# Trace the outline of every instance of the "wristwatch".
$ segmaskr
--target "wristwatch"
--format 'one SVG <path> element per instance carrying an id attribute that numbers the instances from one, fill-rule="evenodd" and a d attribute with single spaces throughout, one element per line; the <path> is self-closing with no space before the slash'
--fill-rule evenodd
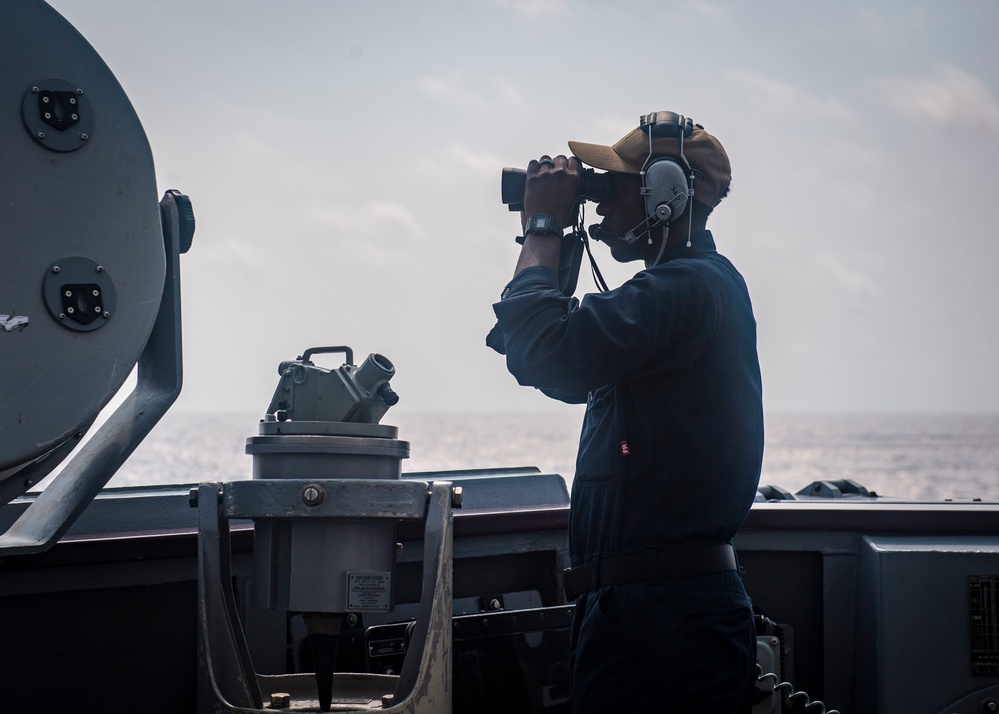
<path id="1" fill-rule="evenodd" d="M 563 233 L 563 228 L 551 214 L 545 213 L 537 213 L 528 218 L 524 232 L 525 236 L 530 235 L 554 235 L 559 236 Z"/>

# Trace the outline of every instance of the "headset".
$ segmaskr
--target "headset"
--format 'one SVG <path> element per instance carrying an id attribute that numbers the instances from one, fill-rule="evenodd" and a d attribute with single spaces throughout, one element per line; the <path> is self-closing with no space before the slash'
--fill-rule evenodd
<path id="1" fill-rule="evenodd" d="M 600 222 L 584 230 L 581 212 L 577 217 L 579 225 L 575 231 L 587 253 L 596 285 L 602 293 L 608 289 L 591 252 L 587 236 L 610 246 L 616 243 L 630 245 L 636 242 L 641 235 L 646 235 L 650 246 L 653 242 L 650 229 L 663 225 L 663 238 L 656 258 L 649 267 L 657 266 L 665 254 L 670 224 L 677 222 L 684 216 L 694 195 L 695 173 L 684 155 L 683 142 L 693 133 L 694 125 L 693 120 L 673 112 L 651 112 L 639 118 L 639 129 L 648 136 L 648 156 L 640 172 L 641 183 L 640 194 L 644 198 L 645 220 L 623 235 L 606 230 Z M 677 138 L 679 143 L 679 156 L 653 156 L 653 138 Z M 687 248 L 691 248 L 692 222 L 688 220 Z M 573 276 L 570 285 L 574 289 L 576 280 Z M 579 258 L 574 262 L 578 266 Z"/>
<path id="2" fill-rule="evenodd" d="M 631 244 L 658 225 L 664 225 L 664 238 L 654 265 L 658 264 L 664 254 L 669 225 L 683 217 L 694 194 L 694 172 L 684 154 L 683 147 L 684 139 L 692 134 L 694 126 L 693 120 L 673 112 L 651 112 L 640 118 L 639 129 L 648 136 L 648 156 L 640 172 L 641 182 L 640 193 L 643 197 L 646 217 L 643 222 L 622 236 L 609 233 L 598 224 L 590 228 L 591 237 L 609 244 L 616 241 Z M 667 156 L 653 157 L 653 139 L 658 137 L 677 138 L 679 142 L 679 157 Z M 689 222 L 686 247 L 692 247 Z M 653 240 L 650 234 L 648 240 L 651 246 Z"/>
<path id="3" fill-rule="evenodd" d="M 684 139 L 690 136 L 694 127 L 692 119 L 672 112 L 654 112 L 640 118 L 640 129 L 649 136 L 649 155 L 640 173 L 642 181 L 641 193 L 645 201 L 647 231 L 659 223 L 665 223 L 663 240 L 659 253 L 653 265 L 657 265 L 664 254 L 670 224 L 679 220 L 684 214 L 694 195 L 694 172 L 684 154 L 683 147 Z M 677 138 L 679 143 L 679 157 L 663 156 L 653 158 L 653 137 Z M 691 247 L 691 222 L 688 221 L 687 249 Z"/>
<path id="4" fill-rule="evenodd" d="M 640 173 L 642 180 L 641 194 L 645 199 L 647 219 L 672 224 L 681 217 L 694 193 L 694 174 L 683 152 L 683 141 L 693 132 L 693 120 L 671 112 L 654 112 L 640 118 L 640 129 L 649 136 L 649 155 Z M 662 156 L 652 157 L 652 142 L 654 137 L 676 137 L 679 142 L 679 157 Z"/>

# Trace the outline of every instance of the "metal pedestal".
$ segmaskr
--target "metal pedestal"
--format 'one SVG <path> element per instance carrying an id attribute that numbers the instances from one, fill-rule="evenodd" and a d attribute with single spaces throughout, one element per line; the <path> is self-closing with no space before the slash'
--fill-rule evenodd
<path id="1" fill-rule="evenodd" d="M 452 675 L 450 656 L 452 600 L 452 483 L 336 479 L 304 481 L 294 480 L 204 483 L 196 491 L 199 520 L 199 653 L 198 714 L 275 711 L 265 707 L 260 691 L 292 693 L 290 711 L 318 711 L 318 694 L 310 675 L 259 676 L 255 673 L 244 638 L 232 590 L 228 520 L 234 518 L 275 519 L 425 519 L 423 579 L 420 608 L 410 648 L 399 676 L 360 674 L 336 674 L 334 688 L 346 696 L 342 702 L 334 698 L 333 711 L 383 711 L 388 713 L 433 714 L 451 713 Z M 302 505 L 298 495 L 303 488 L 317 484 L 335 496 L 314 507 Z M 284 490 L 296 497 L 284 498 Z"/>

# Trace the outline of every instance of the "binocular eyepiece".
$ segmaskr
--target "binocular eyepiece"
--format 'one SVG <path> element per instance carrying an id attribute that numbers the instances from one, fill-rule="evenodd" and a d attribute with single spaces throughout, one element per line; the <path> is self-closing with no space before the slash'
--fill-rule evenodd
<path id="1" fill-rule="evenodd" d="M 616 191 L 613 173 L 598 173 L 591 169 L 584 169 L 577 196 L 580 200 L 589 200 L 598 203 L 612 198 Z M 513 168 L 503 168 L 501 179 L 501 192 L 502 202 L 507 205 L 510 211 L 522 211 L 524 207 L 523 202 L 526 183 L 526 170 Z"/>

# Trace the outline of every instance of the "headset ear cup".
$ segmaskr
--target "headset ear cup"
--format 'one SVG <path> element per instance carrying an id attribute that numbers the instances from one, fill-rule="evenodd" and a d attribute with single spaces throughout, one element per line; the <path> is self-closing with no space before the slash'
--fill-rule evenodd
<path id="1" fill-rule="evenodd" d="M 645 169 L 643 179 L 643 192 L 647 217 L 654 218 L 664 222 L 675 222 L 683 215 L 689 199 L 687 178 L 683 169 L 676 161 L 668 157 L 654 159 Z"/>

